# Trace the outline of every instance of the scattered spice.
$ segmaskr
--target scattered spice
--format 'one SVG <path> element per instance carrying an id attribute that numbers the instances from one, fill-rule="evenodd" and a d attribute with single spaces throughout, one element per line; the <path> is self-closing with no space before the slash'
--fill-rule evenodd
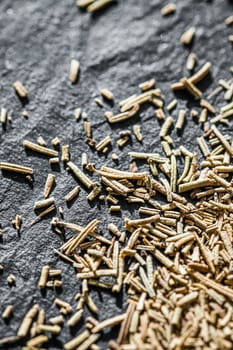
<path id="1" fill-rule="evenodd" d="M 7 112 L 6 108 L 2 107 L 0 113 L 0 121 L 3 127 L 5 127 L 7 122 Z"/>
<path id="2" fill-rule="evenodd" d="M 156 82 L 155 79 L 151 79 L 149 80 L 144 82 L 140 84 L 139 83 L 139 88 L 140 88 L 142 92 L 144 92 L 151 89 L 155 87 Z"/>
<path id="3" fill-rule="evenodd" d="M 70 202 L 72 201 L 79 195 L 80 191 L 80 186 L 78 185 L 73 189 L 65 196 L 65 200 L 66 202 Z"/>
<path id="4" fill-rule="evenodd" d="M 231 15 L 225 19 L 225 24 L 228 25 L 232 25 L 233 23 L 233 15 Z"/>
<path id="5" fill-rule="evenodd" d="M 69 147 L 69 145 L 66 145 L 62 146 L 62 159 L 61 157 L 62 162 L 66 163 L 69 162 L 70 158 Z"/>
<path id="6" fill-rule="evenodd" d="M 180 110 L 179 112 L 177 121 L 175 127 L 176 129 L 180 130 L 182 129 L 185 122 L 186 115 L 186 111 L 184 110 Z"/>
<path id="7" fill-rule="evenodd" d="M 112 92 L 110 90 L 106 89 L 102 89 L 101 88 L 100 93 L 105 99 L 112 101 L 114 97 L 113 96 Z"/>
<path id="8" fill-rule="evenodd" d="M 13 85 L 14 88 L 16 92 L 20 98 L 26 98 L 28 97 L 28 93 L 26 89 L 20 81 L 16 81 Z"/>
<path id="9" fill-rule="evenodd" d="M 90 12 L 95 12 L 101 10 L 105 7 L 113 2 L 113 0 L 96 0 L 95 2 L 90 4 L 87 8 L 87 11 Z"/>
<path id="10" fill-rule="evenodd" d="M 39 288 L 42 289 L 46 287 L 47 279 L 48 281 L 49 271 L 49 267 L 50 266 L 46 265 L 44 266 L 43 267 L 41 273 L 41 274 L 38 284 Z"/>
<path id="11" fill-rule="evenodd" d="M 52 197 L 45 199 L 35 202 L 33 209 L 36 210 L 49 206 L 55 203 L 55 199 Z"/>
<path id="12" fill-rule="evenodd" d="M 24 140 L 23 143 L 24 148 L 32 151 L 37 152 L 46 156 L 51 157 L 56 157 L 58 156 L 58 152 L 54 150 L 50 149 L 46 147 L 35 144 L 27 140 Z"/>
<path id="13" fill-rule="evenodd" d="M 12 220 L 12 223 L 15 228 L 17 231 L 17 232 L 21 232 L 20 231 L 22 225 L 23 219 L 22 221 L 22 216 L 18 214 L 16 214 L 16 216 L 14 220 Z"/>
<path id="14" fill-rule="evenodd" d="M 31 175 L 33 174 L 33 170 L 31 168 L 15 164 L 14 163 L 0 162 L 0 169 L 3 170 L 13 172 L 20 173 L 26 175 Z"/>
<path id="15" fill-rule="evenodd" d="M 10 286 L 13 286 L 15 283 L 16 279 L 14 275 L 13 274 L 10 274 L 9 276 L 8 274 L 7 281 Z"/>
<path id="16" fill-rule="evenodd" d="M 55 148 L 60 146 L 60 139 L 57 137 L 56 137 L 52 139 L 51 143 Z"/>
<path id="17" fill-rule="evenodd" d="M 187 70 L 189 71 L 193 71 L 193 70 L 195 67 L 197 61 L 197 57 L 195 53 L 191 52 L 188 57 L 187 59 L 186 66 Z"/>
<path id="18" fill-rule="evenodd" d="M 59 158 L 57 157 L 53 157 L 49 159 L 49 163 L 51 166 L 56 165 L 60 164 L 59 163 Z"/>
<path id="19" fill-rule="evenodd" d="M 163 16 L 167 16 L 173 14 L 176 10 L 176 5 L 173 3 L 169 3 L 169 4 L 165 6 L 161 9 L 161 13 Z"/>
<path id="20" fill-rule="evenodd" d="M 180 39 L 181 43 L 185 45 L 190 45 L 194 38 L 195 32 L 196 32 L 196 28 L 195 27 L 191 27 L 183 33 Z"/>
<path id="21" fill-rule="evenodd" d="M 13 305 L 8 305 L 5 309 L 2 314 L 2 318 L 7 320 L 8 319 L 12 316 L 13 310 L 14 309 Z"/>
<path id="22" fill-rule="evenodd" d="M 48 174 L 45 185 L 44 190 L 44 198 L 47 199 L 51 192 L 54 185 L 56 176 L 52 174 Z"/>
<path id="23" fill-rule="evenodd" d="M 47 144 L 43 137 L 41 136 L 40 135 L 37 139 L 37 143 L 41 146 L 45 146 L 46 148 Z"/>
<path id="24" fill-rule="evenodd" d="M 80 66 L 80 62 L 78 60 L 74 59 L 72 59 L 71 62 L 70 66 L 69 79 L 73 85 L 74 84 L 77 82 L 77 81 L 79 73 Z"/>

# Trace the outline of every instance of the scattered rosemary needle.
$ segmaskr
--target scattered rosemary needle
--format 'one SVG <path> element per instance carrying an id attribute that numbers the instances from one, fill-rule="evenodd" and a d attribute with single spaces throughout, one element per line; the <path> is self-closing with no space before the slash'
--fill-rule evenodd
<path id="1" fill-rule="evenodd" d="M 51 144 L 55 147 L 59 147 L 60 145 L 60 139 L 58 137 L 54 137 L 56 138 L 52 139 Z"/>
<path id="2" fill-rule="evenodd" d="M 103 97 L 108 100 L 112 101 L 114 97 L 113 96 L 112 92 L 109 90 L 105 88 L 103 89 L 101 89 L 100 92 Z"/>
<path id="3" fill-rule="evenodd" d="M 28 97 L 28 93 L 26 89 L 20 81 L 16 81 L 13 85 L 14 88 L 16 92 L 20 98 L 26 98 Z"/>
<path id="4" fill-rule="evenodd" d="M 161 9 L 161 13 L 163 16 L 167 16 L 173 14 L 176 10 L 176 5 L 173 3 L 169 3 L 169 4 L 165 6 Z"/>
<path id="5" fill-rule="evenodd" d="M 48 174 L 45 185 L 44 190 L 44 197 L 46 200 L 50 194 L 54 185 L 56 176 L 52 174 Z"/>
<path id="6" fill-rule="evenodd" d="M 186 66 L 187 70 L 189 71 L 193 71 L 193 70 L 195 67 L 197 59 L 197 57 L 195 53 L 191 52 L 188 57 L 187 59 Z"/>
<path id="7" fill-rule="evenodd" d="M 14 307 L 12 306 L 14 305 L 8 305 L 5 309 L 2 314 L 2 318 L 4 319 L 8 319 L 12 316 Z"/>
<path id="8" fill-rule="evenodd" d="M 29 150 L 34 151 L 49 157 L 56 157 L 58 156 L 58 152 L 52 149 L 50 149 L 46 147 L 38 145 L 27 140 L 24 140 L 23 143 L 24 148 Z"/>
<path id="9" fill-rule="evenodd" d="M 72 59 L 71 62 L 70 66 L 69 79 L 73 85 L 74 84 L 77 82 L 77 81 L 79 73 L 80 66 L 80 62 L 78 60 L 74 59 Z"/>
<path id="10" fill-rule="evenodd" d="M 5 127 L 7 122 L 7 109 L 3 107 L 2 106 L 0 113 L 0 121 L 3 127 Z"/>
<path id="11" fill-rule="evenodd" d="M 190 45 L 193 40 L 196 30 L 196 28 L 195 27 L 191 27 L 183 33 L 180 39 L 181 43 L 183 43 L 185 45 Z"/>
<path id="12" fill-rule="evenodd" d="M 81 108 L 76 108 L 74 112 L 75 120 L 78 121 L 80 120 L 81 116 Z"/>
<path id="13" fill-rule="evenodd" d="M 230 15 L 230 16 L 226 18 L 224 22 L 225 22 L 226 25 L 232 25 L 233 23 L 233 15 Z"/>
<path id="14" fill-rule="evenodd" d="M 140 125 L 134 125 L 133 127 L 133 131 L 136 138 L 140 143 L 142 140 L 141 128 Z"/>
<path id="15" fill-rule="evenodd" d="M 114 1 L 112 0 L 96 0 L 95 2 L 90 4 L 87 8 L 87 11 L 90 12 L 95 12 L 101 10 L 108 5 Z"/>
<path id="16" fill-rule="evenodd" d="M 156 82 L 155 79 L 151 79 L 149 80 L 144 82 L 140 84 L 139 83 L 139 88 L 140 88 L 142 92 L 149 90 L 155 87 Z"/>
<path id="17" fill-rule="evenodd" d="M 66 202 L 70 202 L 74 200 L 79 194 L 80 190 L 80 186 L 78 185 L 68 193 L 65 197 Z"/>
<path id="18" fill-rule="evenodd" d="M 55 203 L 55 201 L 53 197 L 51 197 L 46 199 L 45 199 L 35 202 L 33 209 L 36 210 L 43 208 L 47 206 L 49 206 Z"/>
<path id="19" fill-rule="evenodd" d="M 76 2 L 77 6 L 81 8 L 85 8 L 95 1 L 96 0 L 77 0 Z"/>
<path id="20" fill-rule="evenodd" d="M 32 168 L 27 167 L 12 163 L 2 162 L 0 162 L 0 169 L 3 170 L 13 172 L 20 173 L 26 175 L 32 175 L 33 173 L 33 172 Z"/>
<path id="21" fill-rule="evenodd" d="M 41 136 L 40 135 L 37 139 L 37 143 L 41 146 L 45 146 L 46 148 L 47 144 L 43 137 Z"/>
<path id="22" fill-rule="evenodd" d="M 62 156 L 61 158 L 62 162 L 66 163 L 67 162 L 70 160 L 70 154 L 69 149 L 70 151 L 69 145 L 66 145 L 62 146 Z"/>

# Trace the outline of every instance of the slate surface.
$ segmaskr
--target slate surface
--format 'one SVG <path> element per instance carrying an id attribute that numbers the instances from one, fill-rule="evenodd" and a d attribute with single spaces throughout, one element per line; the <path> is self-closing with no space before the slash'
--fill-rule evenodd
<path id="1" fill-rule="evenodd" d="M 120 169 L 128 170 L 128 159 L 127 154 L 129 150 L 159 151 L 159 125 L 153 114 L 152 107 L 144 108 L 134 120 L 111 128 L 106 122 L 102 112 L 110 108 L 106 103 L 102 111 L 94 102 L 100 88 L 107 87 L 114 93 L 116 103 L 113 110 L 118 111 L 117 102 L 138 91 L 138 84 L 154 76 L 168 103 L 173 99 L 173 94 L 169 88 L 170 84 L 186 74 L 185 63 L 190 49 L 184 48 L 179 41 L 180 34 L 191 25 L 197 26 L 197 32 L 193 47 L 198 57 L 198 68 L 208 60 L 213 64 L 212 73 L 215 82 L 209 78 L 201 86 L 206 96 L 216 85 L 217 80 L 221 78 L 231 79 L 229 71 L 232 61 L 232 48 L 226 37 L 233 31 L 224 25 L 224 19 L 232 13 L 233 6 L 231 1 L 201 1 L 181 0 L 177 1 L 177 13 L 163 19 L 160 14 L 161 0 L 133 0 L 121 1 L 95 16 L 90 15 L 77 9 L 73 0 L 43 0 L 39 1 L 21 0 L 14 1 L 2 0 L 0 6 L 0 105 L 12 111 L 12 125 L 8 124 L 6 130 L 0 130 L 0 160 L 15 162 L 33 167 L 35 176 L 33 189 L 19 176 L 4 174 L 0 180 L 0 219 L 3 231 L 3 239 L 0 243 L 0 263 L 4 265 L 4 271 L 0 278 L 0 313 L 7 304 L 14 304 L 14 316 L 7 325 L 0 316 L 0 337 L 15 334 L 24 314 L 34 302 L 38 302 L 40 306 L 46 308 L 47 318 L 58 314 L 58 310 L 52 304 L 57 293 L 49 289 L 43 297 L 37 287 L 41 266 L 47 264 L 54 268 L 62 268 L 63 286 L 60 297 L 75 306 L 74 294 L 79 291 L 80 284 L 75 277 L 73 269 L 54 255 L 53 250 L 61 245 L 61 238 L 51 231 L 49 218 L 32 227 L 28 224 L 36 217 L 32 209 L 35 201 L 42 198 L 44 185 L 47 175 L 51 170 L 47 159 L 31 153 L 26 154 L 22 146 L 22 140 L 27 139 L 34 141 L 40 134 L 49 144 L 54 136 L 58 136 L 63 144 L 70 144 L 72 159 L 75 163 L 80 164 L 81 152 L 89 150 L 85 143 L 82 124 L 74 121 L 73 111 L 77 106 L 86 111 L 93 128 L 93 136 L 98 142 L 108 133 L 114 138 L 113 149 L 120 155 Z M 95 217 L 102 221 L 103 234 L 107 235 L 105 227 L 111 221 L 120 224 L 119 217 L 111 217 L 105 205 L 96 204 L 89 206 L 86 200 L 86 193 L 83 188 L 79 197 L 69 209 L 65 206 L 64 197 L 77 183 L 61 166 L 59 171 L 52 172 L 56 175 L 56 187 L 53 192 L 57 204 L 65 207 L 65 220 L 84 225 Z M 92 294 L 99 307 L 101 320 L 122 312 L 124 308 L 124 297 L 118 297 L 102 292 L 93 291 Z M 128 145 L 119 153 L 116 144 L 118 132 L 122 129 L 131 128 L 135 122 L 141 123 L 144 140 L 142 146 L 133 139 L 132 145 Z M 195 137 L 202 134 L 200 128 L 189 120 L 184 133 L 178 137 L 173 130 L 173 135 L 177 146 L 183 143 L 189 148 L 196 147 Z M 72 57 L 79 59 L 81 63 L 81 74 L 78 84 L 71 86 L 68 80 L 69 63 Z M 22 80 L 29 92 L 29 102 L 26 106 L 22 105 L 12 89 L 12 83 L 16 80 Z M 63 343 L 71 338 L 70 330 L 66 327 L 57 339 L 51 341 L 49 349 L 63 349 Z M 90 152 L 90 160 L 97 165 L 107 164 L 112 166 L 111 153 L 105 158 Z M 10 222 L 17 214 L 21 214 L 24 220 L 21 235 L 17 235 Z M 195 105 L 187 96 L 180 96 L 179 108 Z M 11 272 L 16 276 L 16 286 L 10 288 L 5 280 Z M 223 103 L 223 93 L 211 101 L 220 108 Z M 102 349 L 106 349 L 106 342 L 113 334 L 106 334 L 99 343 Z M 125 206 L 122 216 L 134 216 L 133 208 Z M 29 114 L 29 119 L 25 120 L 20 113 L 26 109 Z M 77 335 L 82 327 L 72 332 Z M 176 117 L 177 109 L 171 114 Z"/>

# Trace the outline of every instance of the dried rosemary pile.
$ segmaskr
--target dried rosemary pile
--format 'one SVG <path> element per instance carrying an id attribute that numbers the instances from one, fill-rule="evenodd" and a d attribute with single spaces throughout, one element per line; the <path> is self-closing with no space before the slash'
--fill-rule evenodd
<path id="1" fill-rule="evenodd" d="M 16 335 L 0 339 L 0 347 L 7 348 L 21 343 L 23 350 L 43 349 L 52 338 L 64 331 L 62 327 L 65 322 L 70 328 L 85 324 L 85 329 L 64 344 L 64 350 L 99 350 L 98 341 L 109 328 L 117 327 L 118 337 L 109 341 L 108 350 L 128 350 L 233 349 L 233 167 L 232 163 L 233 149 L 232 136 L 220 132 L 219 123 L 228 125 L 228 118 L 233 116 L 233 81 L 221 80 L 217 89 L 204 100 L 203 93 L 197 85 L 210 73 L 211 65 L 209 61 L 193 75 L 182 78 L 171 86 L 173 91 L 184 90 L 198 102 L 201 112 L 194 110 L 179 109 L 176 120 L 169 113 L 179 105 L 176 99 L 167 104 L 153 78 L 139 85 L 141 92 L 119 102 L 119 113 L 114 115 L 111 111 L 105 112 L 106 121 L 111 124 L 132 120 L 142 107 L 148 103 L 154 107 L 155 118 L 162 123 L 160 131 L 161 147 L 150 153 L 129 152 L 129 169 L 123 170 L 102 166 L 99 170 L 89 161 L 90 156 L 83 152 L 79 166 L 73 162 L 69 145 L 62 145 L 60 153 L 57 149 L 60 144 L 58 136 L 51 141 L 54 148 L 49 148 L 41 136 L 34 142 L 24 139 L 23 148 L 47 156 L 51 167 L 62 162 L 79 183 L 65 196 L 64 201 L 69 202 L 75 199 L 83 188 L 88 192 L 87 201 L 107 200 L 110 213 L 120 212 L 122 203 L 139 206 L 137 217 L 124 217 L 124 230 L 113 223 L 107 223 L 106 234 L 100 234 L 98 227 L 100 222 L 95 218 L 82 227 L 78 222 L 67 222 L 63 220 L 63 208 L 59 207 L 59 216 L 54 216 L 51 222 L 52 230 L 59 235 L 66 235 L 66 229 L 74 234 L 53 252 L 73 268 L 72 278 L 80 282 L 81 290 L 74 295 L 75 309 L 61 297 L 53 299 L 58 311 L 52 318 L 46 317 L 46 311 L 37 304 L 26 310 Z M 127 294 L 127 307 L 122 314 L 100 321 L 99 316 L 100 311 L 90 293 L 92 288 L 109 291 L 117 298 L 122 292 Z M 192 117 L 199 121 L 201 134 L 197 139 L 198 150 L 192 153 L 184 144 L 176 148 L 170 133 L 172 129 L 182 130 Z M 33 208 L 37 214 L 35 220 L 30 224 L 35 224 L 56 210 L 56 198 L 51 196 L 56 179 L 54 174 L 48 173 L 44 189 L 43 198 L 35 203 Z M 82 121 L 87 144 L 98 153 L 110 153 L 111 136 L 107 135 L 98 143 L 94 140 L 91 124 L 79 108 L 75 110 L 75 121 Z M 40 290 L 62 287 L 62 270 L 45 265 L 41 269 L 39 280 L 35 282 Z M 0 162 L 1 171 L 11 171 L 25 176 L 29 181 L 33 181 L 33 169 L 22 165 Z M 102 0 L 80 0 L 77 4 L 91 12 L 97 10 L 111 2 Z M 221 89 L 225 90 L 225 104 L 218 113 L 210 101 Z M 78 80 L 80 62 L 72 59 L 69 77 L 72 84 Z M 98 98 L 94 100 L 101 109 L 104 99 L 111 101 L 115 98 L 109 89 L 103 89 L 99 92 L 103 99 Z M 117 141 L 118 148 L 122 148 L 131 138 L 130 130 L 122 130 Z M 195 28 L 191 27 L 181 37 L 181 42 L 187 46 L 193 40 Z M 13 85 L 20 97 L 27 98 L 27 91 L 19 80 Z M 7 320 L 13 316 L 14 305 L 6 305 L 1 317 Z M 137 141 L 142 143 L 143 137 L 140 125 L 133 125 L 133 132 Z M 190 53 L 186 66 L 192 72 L 196 64 L 196 54 Z M 12 223 L 19 233 L 23 222 L 22 215 L 17 214 Z M 170 4 L 161 10 L 164 17 L 176 11 L 175 5 Z M 138 160 L 147 164 L 147 171 L 139 172 L 137 166 Z M 7 110 L 1 109 L 1 123 L 6 124 Z M 15 275 L 9 275 L 7 280 L 10 285 L 15 283 Z M 95 316 L 85 317 L 87 307 Z M 112 160 L 118 160 L 117 155 L 112 152 Z M 178 172 L 178 164 L 182 164 L 182 171 Z M 99 179 L 93 182 L 93 174 Z M 229 16 L 227 24 L 233 21 Z M 202 157 L 197 157 L 199 149 Z"/>

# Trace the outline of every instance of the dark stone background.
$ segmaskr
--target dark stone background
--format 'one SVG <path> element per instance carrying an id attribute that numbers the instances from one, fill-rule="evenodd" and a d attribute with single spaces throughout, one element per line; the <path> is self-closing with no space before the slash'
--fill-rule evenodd
<path id="1" fill-rule="evenodd" d="M 51 231 L 49 218 L 32 227 L 28 225 L 34 218 L 33 205 L 36 200 L 42 199 L 44 185 L 47 175 L 51 170 L 47 159 L 34 154 L 26 154 L 21 143 L 25 138 L 34 141 L 41 134 L 49 144 L 53 137 L 58 136 L 63 144 L 70 143 L 71 157 L 75 163 L 80 164 L 82 151 L 88 151 L 88 147 L 85 143 L 82 123 L 76 123 L 73 114 L 75 108 L 80 107 L 86 112 L 93 127 L 93 136 L 98 142 L 109 133 L 114 139 L 113 148 L 120 156 L 120 168 L 127 171 L 129 163 L 128 150 L 160 151 L 159 138 L 159 125 L 153 114 L 153 107 L 144 108 L 135 119 L 112 128 L 106 122 L 102 112 L 110 108 L 106 103 L 102 111 L 94 102 L 100 88 L 107 87 L 115 94 L 114 112 L 118 111 L 117 102 L 138 91 L 138 84 L 154 76 L 168 103 L 174 98 L 169 86 L 186 73 L 185 64 L 190 48 L 184 48 L 178 40 L 185 29 L 192 25 L 198 27 L 193 48 L 198 57 L 198 68 L 208 61 L 212 63 L 212 79 L 208 78 L 201 86 L 205 96 L 216 87 L 219 78 L 231 79 L 229 69 L 232 64 L 232 47 L 227 38 L 233 30 L 224 24 L 224 19 L 232 13 L 232 2 L 224 0 L 207 1 L 177 0 L 177 13 L 164 19 L 160 14 L 161 0 L 133 0 L 121 1 L 95 16 L 78 10 L 74 0 L 42 0 L 38 1 L 22 0 L 0 0 L 0 105 L 12 111 L 12 125 L 8 124 L 6 130 L 0 130 L 0 160 L 15 162 L 33 167 L 35 179 L 33 189 L 22 177 L 4 174 L 0 179 L 0 220 L 3 231 L 3 239 L 0 243 L 0 261 L 4 266 L 4 271 L 0 278 L 0 313 L 7 304 L 14 304 L 14 316 L 7 326 L 0 317 L 0 337 L 14 335 L 24 314 L 35 301 L 45 308 L 47 318 L 59 314 L 53 302 L 57 292 L 48 289 L 45 297 L 41 295 L 37 285 L 42 265 L 48 264 L 53 268 L 62 268 L 63 288 L 60 297 L 75 306 L 74 294 L 79 291 L 79 285 L 72 267 L 55 256 L 52 249 L 61 246 L 61 238 Z M 70 209 L 65 206 L 64 197 L 77 183 L 62 167 L 56 172 L 56 187 L 53 192 L 57 206 L 62 205 L 65 209 L 65 220 L 84 225 L 97 216 L 102 222 L 103 234 L 107 235 L 106 226 L 111 220 L 121 226 L 121 218 L 109 215 L 107 206 L 96 203 L 91 207 L 87 203 L 84 188 Z M 100 310 L 99 318 L 102 320 L 122 312 L 124 298 L 112 296 L 104 292 L 92 291 Z M 116 142 L 119 130 L 130 128 L 136 122 L 141 124 L 144 137 L 142 146 L 135 139 L 120 152 L 117 148 Z M 183 134 L 178 137 L 173 130 L 176 147 L 183 143 L 189 148 L 197 148 L 195 138 L 202 133 L 199 127 L 189 119 Z M 12 89 L 12 83 L 16 80 L 22 80 L 29 92 L 29 102 L 24 108 Z M 81 63 L 81 72 L 78 84 L 71 86 L 68 79 L 69 64 L 72 57 L 79 59 Z M 63 349 L 62 344 L 72 338 L 67 327 L 51 344 L 50 349 Z M 90 152 L 90 160 L 97 165 L 106 164 L 112 166 L 111 153 L 105 158 Z M 21 214 L 24 221 L 20 237 L 12 227 L 11 221 L 17 214 Z M 184 94 L 179 100 L 179 108 L 196 105 Z M 6 279 L 11 272 L 16 276 L 16 286 L 9 288 Z M 224 104 L 222 93 L 211 101 L 219 108 Z M 132 207 L 125 206 L 122 217 L 134 214 Z M 107 339 L 111 338 L 111 334 L 105 336 L 100 348 L 105 349 Z M 29 113 L 29 119 L 25 120 L 21 114 L 25 108 Z M 72 333 L 78 335 L 82 327 Z M 177 116 L 178 107 L 171 115 Z"/>

